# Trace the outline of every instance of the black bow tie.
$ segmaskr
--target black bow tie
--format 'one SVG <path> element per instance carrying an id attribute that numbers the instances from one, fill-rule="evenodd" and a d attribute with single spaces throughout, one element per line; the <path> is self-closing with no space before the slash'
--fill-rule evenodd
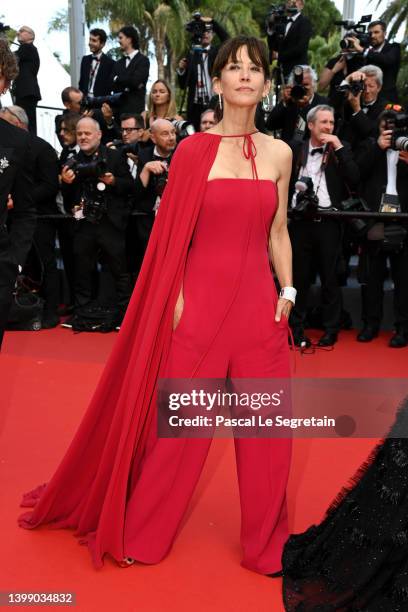
<path id="1" fill-rule="evenodd" d="M 310 152 L 311 155 L 313 156 L 313 155 L 318 153 L 323 154 L 323 149 L 324 151 L 323 147 L 319 147 L 312 149 Z"/>
<path id="2" fill-rule="evenodd" d="M 92 58 L 92 60 L 100 61 L 100 58 L 97 56 L 93 55 Z"/>
<path id="3" fill-rule="evenodd" d="M 168 162 L 169 160 L 168 156 L 167 158 L 155 155 L 152 157 L 154 157 L 154 161 L 159 161 Z"/>
<path id="4" fill-rule="evenodd" d="M 287 19 L 287 22 L 290 23 L 294 22 L 294 19 L 290 17 L 290 18 Z"/>

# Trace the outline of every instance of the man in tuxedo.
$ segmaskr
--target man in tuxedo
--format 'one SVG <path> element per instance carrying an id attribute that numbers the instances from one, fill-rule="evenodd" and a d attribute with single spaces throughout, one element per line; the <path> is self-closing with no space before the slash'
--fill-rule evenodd
<path id="1" fill-rule="evenodd" d="M 42 272 L 41 294 L 44 299 L 44 308 L 42 318 L 42 328 L 48 328 L 55 327 L 59 322 L 57 311 L 59 300 L 59 276 L 57 268 L 55 243 L 56 239 L 56 221 L 52 219 L 42 219 L 42 215 L 54 214 L 58 212 L 56 201 L 59 186 L 58 179 L 58 160 L 56 152 L 48 142 L 35 135 L 31 134 L 31 150 L 33 174 L 33 198 L 37 215 L 37 225 L 33 240 L 33 244 L 41 262 Z M 0 111 L 0 116 L 13 125 L 23 130 L 28 130 L 28 117 L 24 110 L 17 106 L 10 106 Z M 29 267 L 34 256 L 31 251 L 28 260 Z"/>
<path id="2" fill-rule="evenodd" d="M 74 112 L 72 113 L 82 114 L 82 103 L 84 95 L 80 89 L 70 86 L 63 89 L 61 93 L 61 99 L 62 103 L 65 108 L 62 114 L 55 116 L 55 132 L 58 138 L 61 145 L 64 146 L 64 142 L 61 133 L 61 126 L 64 116 L 68 113 Z"/>
<path id="3" fill-rule="evenodd" d="M 29 130 L 36 135 L 36 109 L 38 102 L 41 98 L 37 77 L 40 65 L 39 55 L 37 49 L 34 45 L 35 33 L 29 26 L 22 26 L 17 33 L 17 38 L 19 45 L 16 55 L 18 59 L 19 69 L 19 75 L 13 82 L 12 92 L 14 103 L 24 109 L 29 119 Z"/>
<path id="4" fill-rule="evenodd" d="M 111 75 L 115 61 L 108 56 L 103 51 L 107 38 L 107 33 L 102 29 L 96 28 L 89 31 L 89 46 L 91 54 L 87 55 L 82 58 L 80 72 L 79 88 L 85 96 L 104 96 L 110 94 L 111 88 Z"/>
<path id="5" fill-rule="evenodd" d="M 308 62 L 308 48 L 310 39 L 312 35 L 312 26 L 310 20 L 301 13 L 305 5 L 303 0 L 287 0 L 286 5 L 287 9 L 296 10 L 287 20 L 284 37 L 279 36 L 275 31 L 268 28 L 268 44 L 272 59 L 278 59 L 278 67 L 281 71 L 285 80 L 286 80 L 295 65 L 306 65 Z"/>
<path id="6" fill-rule="evenodd" d="M 306 135 L 307 127 L 307 123 L 306 118 L 309 111 L 316 106 L 323 104 L 327 104 L 327 99 L 316 92 L 317 82 L 317 76 L 313 68 L 307 65 L 295 67 L 303 70 L 303 85 L 305 92 L 302 97 L 296 97 L 292 96 L 292 89 L 295 84 L 295 76 L 293 70 L 289 76 L 288 82 L 281 91 L 281 100 L 270 113 L 266 122 L 266 128 L 271 131 L 279 130 L 281 139 L 288 143 L 294 140 L 302 141 Z"/>
<path id="7" fill-rule="evenodd" d="M 363 329 L 358 333 L 357 340 L 361 342 L 369 342 L 378 335 L 383 313 L 384 281 L 387 271 L 387 260 L 389 256 L 394 286 L 394 304 L 395 332 L 388 345 L 393 348 L 402 348 L 408 345 L 408 236 L 402 237 L 400 242 L 386 248 L 383 240 L 384 226 L 378 222 L 369 231 L 361 247 L 360 260 Z M 372 211 L 378 212 L 383 202 L 389 201 L 399 205 L 401 213 L 408 213 L 408 152 L 393 150 L 392 145 L 392 130 L 387 129 L 386 120 L 393 120 L 396 114 L 394 110 L 386 110 L 379 116 L 379 137 L 365 140 L 355 154 L 360 169 L 362 184 L 361 193 Z M 390 222 L 388 228 L 395 227 L 396 223 Z M 405 230 L 408 230 L 408 226 L 404 224 Z"/>
<path id="8" fill-rule="evenodd" d="M 293 330 L 294 341 L 297 346 L 310 346 L 311 342 L 304 333 L 308 294 L 312 272 L 317 269 L 321 280 L 321 292 L 324 333 L 319 340 L 319 346 L 331 346 L 337 341 L 342 306 L 341 291 L 337 276 L 337 265 L 342 249 L 342 226 L 338 220 L 325 217 L 300 215 L 290 221 L 289 230 L 292 245 L 294 285 L 297 289 L 296 304 L 291 312 L 290 323 Z M 292 207 L 301 200 L 301 185 L 297 182 L 302 176 L 312 179 L 314 191 L 318 199 L 318 206 L 322 209 L 339 206 L 340 202 L 350 196 L 350 191 L 357 187 L 359 180 L 359 170 L 353 159 L 350 146 L 334 135 L 334 110 L 326 105 L 319 105 L 310 110 L 307 117 L 310 138 L 303 142 L 295 142 L 293 146 L 293 168 L 291 180 L 290 199 Z"/>
<path id="9" fill-rule="evenodd" d="M 357 38 L 352 38 L 354 50 L 361 54 L 365 63 L 378 66 L 383 71 L 383 83 L 382 92 L 385 99 L 394 103 L 398 102 L 398 94 L 396 84 L 398 73 L 400 68 L 401 54 L 400 44 L 396 43 L 391 43 L 386 40 L 386 24 L 382 21 L 375 21 L 369 24 L 368 30 L 371 40 L 371 44 L 369 48 L 364 49 L 359 42 Z"/>
<path id="10" fill-rule="evenodd" d="M 363 81 L 364 85 L 364 89 L 354 96 L 350 91 L 347 95 L 346 107 L 344 111 L 344 120 L 340 119 L 337 132 L 340 139 L 344 139 L 350 143 L 353 150 L 364 140 L 369 137 L 376 136 L 378 128 L 378 118 L 385 108 L 386 101 L 382 94 L 383 74 L 380 68 L 374 65 L 368 65 L 363 67 L 358 71 L 354 72 L 347 76 L 343 83 L 350 83 L 358 81 Z"/>
<path id="11" fill-rule="evenodd" d="M 149 76 L 149 71 L 150 63 L 148 58 L 139 51 L 139 39 L 138 34 L 135 28 L 131 26 L 123 26 L 119 32 L 118 37 L 119 44 L 124 56 L 114 64 L 112 75 L 112 91 L 115 93 L 122 93 L 118 106 L 114 110 L 116 120 L 124 113 L 142 113 L 145 109 L 146 84 Z"/>
<path id="12" fill-rule="evenodd" d="M 99 176 L 81 177 L 72 169 L 65 166 L 61 171 L 62 180 L 73 189 L 71 200 L 75 203 L 74 212 L 77 223 L 74 240 L 75 278 L 75 309 L 81 308 L 91 303 L 92 275 L 99 253 L 103 256 L 105 264 L 114 278 L 117 298 L 118 325 L 124 316 L 130 296 L 130 284 L 125 261 L 125 232 L 130 210 L 128 194 L 132 191 L 133 183 L 126 161 L 120 153 L 101 144 L 102 134 L 98 122 L 90 117 L 83 117 L 78 121 L 76 129 L 77 141 L 80 150 L 76 157 L 77 162 L 81 164 L 103 162 Z M 72 326 L 72 322 L 64 322 L 63 327 Z"/>
<path id="13" fill-rule="evenodd" d="M 163 119 L 158 119 L 151 125 L 151 136 L 154 146 L 140 149 L 139 154 L 137 176 L 135 184 L 135 209 L 145 213 L 136 217 L 137 223 L 137 237 L 142 259 L 146 249 L 161 196 L 167 181 L 167 175 L 172 156 L 176 147 L 176 130 L 170 121 Z"/>
<path id="14" fill-rule="evenodd" d="M 28 134 L 0 118 L 0 347 L 2 341 L 12 300 L 12 294 L 18 270 L 22 267 L 31 244 L 32 238 L 35 228 L 35 210 L 32 197 L 32 191 L 33 187 L 31 165 L 30 139 Z M 16 60 L 6 41 L 0 39 L 0 93 L 5 93 L 10 86 L 12 80 L 18 73 Z"/>
<path id="15" fill-rule="evenodd" d="M 230 37 L 227 31 L 216 21 L 209 17 L 201 17 L 201 21 L 203 21 L 207 27 L 202 36 L 201 45 L 201 50 L 191 51 L 188 56 L 181 59 L 177 70 L 178 82 L 180 88 L 184 90 L 188 88 L 187 99 L 187 120 L 194 125 L 196 131 L 200 131 L 200 119 L 203 112 L 209 105 L 212 95 L 212 88 L 211 73 L 214 62 L 218 52 L 218 47 L 211 46 L 215 33 L 222 43 Z"/>

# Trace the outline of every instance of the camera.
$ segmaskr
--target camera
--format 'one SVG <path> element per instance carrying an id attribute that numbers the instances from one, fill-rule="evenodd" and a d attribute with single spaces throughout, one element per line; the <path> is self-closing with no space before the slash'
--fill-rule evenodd
<path id="1" fill-rule="evenodd" d="M 336 87 L 336 91 L 342 93 L 346 95 L 350 92 L 353 96 L 357 96 L 360 93 L 364 91 L 364 83 L 363 78 L 359 80 L 352 80 Z"/>
<path id="2" fill-rule="evenodd" d="M 170 121 L 176 130 L 179 141 L 195 133 L 195 130 L 193 125 L 187 121 L 181 120 L 172 119 Z"/>
<path id="3" fill-rule="evenodd" d="M 161 198 L 167 184 L 168 178 L 168 169 L 161 174 L 159 175 L 154 175 L 153 179 L 155 192 L 156 196 L 160 197 Z"/>
<path id="4" fill-rule="evenodd" d="M 68 159 L 65 165 L 74 172 L 78 180 L 82 180 L 97 179 L 108 171 L 107 163 L 105 159 L 102 158 L 92 159 L 90 161 L 82 162 L 78 162 L 77 158 L 73 157 Z"/>
<path id="5" fill-rule="evenodd" d="M 274 34 L 278 39 L 281 42 L 284 38 L 289 17 L 297 13 L 298 11 L 296 7 L 287 7 L 284 3 L 279 5 L 271 5 L 265 19 L 265 25 L 269 34 Z"/>
<path id="6" fill-rule="evenodd" d="M 193 46 L 197 47 L 201 47 L 202 43 L 202 37 L 206 31 L 212 31 L 213 27 L 212 23 L 208 23 L 202 20 L 202 16 L 200 12 L 196 11 L 192 16 L 192 20 L 185 24 L 185 30 L 191 35 L 192 41 Z"/>
<path id="7" fill-rule="evenodd" d="M 394 112 L 392 116 L 387 116 L 385 123 L 385 130 L 392 130 L 391 143 L 391 148 L 398 151 L 408 151 L 408 115 L 406 114 Z"/>
<path id="8" fill-rule="evenodd" d="M 81 112 L 92 109 L 100 109 L 104 103 L 106 103 L 113 108 L 118 106 L 123 93 L 118 93 L 102 96 L 91 96 L 89 95 L 84 97 L 81 103 Z"/>
<path id="9" fill-rule="evenodd" d="M 91 186 L 88 186 L 81 200 L 83 208 L 83 215 L 91 224 L 98 224 L 107 211 L 107 205 L 104 191 L 99 191 L 97 186 L 89 188 Z"/>
<path id="10" fill-rule="evenodd" d="M 370 209 L 367 204 L 362 198 L 358 197 L 354 197 L 350 196 L 349 198 L 340 202 L 339 206 L 339 210 L 343 212 L 370 212 Z M 370 222 L 363 219 L 355 218 L 349 218 L 348 222 L 353 232 L 357 236 L 361 236 L 365 234 L 370 226 Z"/>
<path id="11" fill-rule="evenodd" d="M 139 155 L 140 147 L 139 143 L 138 142 L 134 143 L 125 143 L 120 139 L 116 139 L 112 141 L 111 146 L 112 147 L 116 148 L 119 152 L 125 155 L 128 153 L 130 153 L 134 155 Z"/>
<path id="12" fill-rule="evenodd" d="M 295 218 L 312 218 L 316 215 L 318 208 L 318 198 L 314 190 L 313 180 L 309 177 L 305 176 L 301 176 L 295 183 L 295 189 L 296 191 L 295 200 L 292 204 L 291 208 Z"/>
<path id="13" fill-rule="evenodd" d="M 9 25 L 6 25 L 2 22 L 0 22 L 0 35 L 7 32 L 11 29 Z"/>
<path id="14" fill-rule="evenodd" d="M 343 51 L 347 51 L 349 53 L 355 53 L 353 41 L 350 40 L 351 36 L 357 38 L 361 46 L 365 49 L 369 47 L 371 43 L 371 39 L 370 35 L 366 30 L 366 24 L 371 22 L 372 15 L 361 16 L 360 22 L 355 23 L 354 21 L 346 20 L 333 22 L 338 26 L 342 26 L 346 31 L 346 32 L 343 38 L 340 42 L 340 46 Z"/>
<path id="15" fill-rule="evenodd" d="M 303 84 L 304 74 L 302 66 L 295 66 L 293 69 L 294 80 L 294 84 L 290 91 L 290 95 L 292 99 L 297 100 L 301 100 L 306 94 L 307 96 L 307 91 Z"/>

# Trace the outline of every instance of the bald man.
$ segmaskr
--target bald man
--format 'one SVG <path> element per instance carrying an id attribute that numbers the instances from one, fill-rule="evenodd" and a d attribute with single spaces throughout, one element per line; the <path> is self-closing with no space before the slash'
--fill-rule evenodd
<path id="1" fill-rule="evenodd" d="M 134 217 L 128 231 L 127 243 L 128 259 L 136 262 L 136 268 L 140 267 L 148 242 L 161 195 L 166 182 L 167 174 L 172 155 L 176 147 L 176 130 L 170 121 L 163 119 L 158 119 L 151 125 L 151 139 L 154 144 L 150 147 L 140 149 L 139 155 L 137 176 L 135 186 L 135 208 L 146 214 Z M 137 245 L 138 252 L 134 252 L 132 245 Z"/>
<path id="2" fill-rule="evenodd" d="M 29 26 L 22 26 L 17 33 L 17 39 L 20 46 L 16 52 L 19 68 L 19 74 L 13 84 L 12 92 L 14 103 L 22 108 L 26 111 L 29 121 L 29 131 L 35 134 L 37 129 L 36 122 L 36 109 L 38 102 L 41 98 L 37 77 L 40 65 L 39 55 L 37 49 L 34 45 L 35 33 Z"/>

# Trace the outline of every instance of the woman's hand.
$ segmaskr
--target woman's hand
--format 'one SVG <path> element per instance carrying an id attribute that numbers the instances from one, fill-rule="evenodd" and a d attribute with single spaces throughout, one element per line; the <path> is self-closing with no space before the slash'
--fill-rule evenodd
<path id="1" fill-rule="evenodd" d="M 173 325 L 173 331 L 176 329 L 180 321 L 184 308 L 184 298 L 181 290 L 175 308 L 174 312 Z"/>
<path id="2" fill-rule="evenodd" d="M 283 315 L 288 319 L 289 319 L 290 313 L 293 306 L 293 302 L 284 298 L 279 298 L 278 301 L 276 310 L 275 319 L 276 322 L 280 322 L 282 315 Z"/>

